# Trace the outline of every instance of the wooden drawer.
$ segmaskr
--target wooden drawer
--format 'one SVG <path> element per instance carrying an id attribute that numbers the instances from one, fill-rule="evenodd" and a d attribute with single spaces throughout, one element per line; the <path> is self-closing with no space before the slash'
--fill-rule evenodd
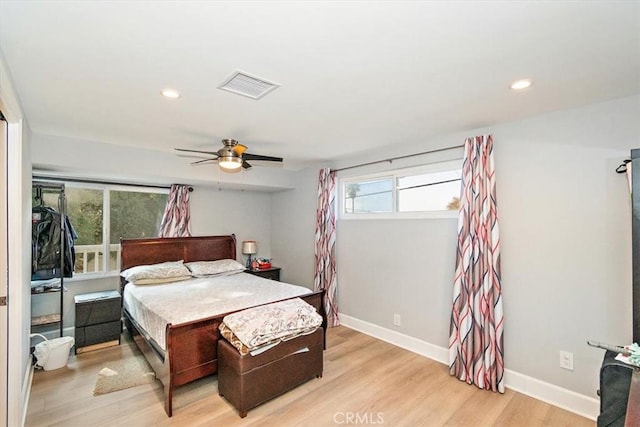
<path id="1" fill-rule="evenodd" d="M 76 295 L 75 300 L 75 311 L 76 317 L 75 324 L 76 328 L 115 321 L 119 321 L 121 317 L 121 299 L 118 291 L 108 291 L 89 294 Z"/>
<path id="2" fill-rule="evenodd" d="M 121 327 L 121 323 L 119 319 L 115 321 L 82 327 L 75 327 L 75 344 L 77 349 L 83 347 L 90 346 L 95 344 L 113 341 L 120 341 Z"/>
<path id="3" fill-rule="evenodd" d="M 246 270 L 246 272 L 257 276 L 272 280 L 279 281 L 280 281 L 280 274 L 281 268 L 276 267 L 272 267 L 272 268 L 261 270 Z"/>

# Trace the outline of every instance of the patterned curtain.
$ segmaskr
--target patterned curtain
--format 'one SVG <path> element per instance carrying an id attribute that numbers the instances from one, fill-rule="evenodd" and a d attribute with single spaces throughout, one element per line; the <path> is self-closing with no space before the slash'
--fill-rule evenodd
<path id="1" fill-rule="evenodd" d="M 159 237 L 187 237 L 191 236 L 190 227 L 189 192 L 189 187 L 185 185 L 173 184 L 171 186 L 167 204 L 164 211 L 160 229 Z"/>
<path id="2" fill-rule="evenodd" d="M 339 325 L 337 301 L 337 285 L 335 251 L 336 230 L 335 226 L 336 180 L 336 173 L 325 167 L 319 171 L 318 200 L 316 219 L 315 248 L 314 291 L 324 290 L 324 305 L 328 326 L 330 327 Z"/>
<path id="3" fill-rule="evenodd" d="M 489 135 L 469 138 L 465 141 L 462 175 L 461 202 L 458 225 L 458 241 L 449 345 L 450 374 L 480 388 L 504 393 L 503 314 L 501 291 L 500 249 L 493 154 L 493 137 Z"/>

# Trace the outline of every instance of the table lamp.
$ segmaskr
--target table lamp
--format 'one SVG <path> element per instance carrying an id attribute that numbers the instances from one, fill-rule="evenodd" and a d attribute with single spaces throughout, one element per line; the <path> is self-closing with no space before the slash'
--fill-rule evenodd
<path id="1" fill-rule="evenodd" d="M 257 253 L 257 246 L 256 241 L 251 240 L 249 241 L 243 241 L 242 244 L 242 253 L 246 255 L 248 255 L 247 263 L 246 264 L 246 268 L 249 269 L 251 268 L 251 257 L 252 255 Z"/>

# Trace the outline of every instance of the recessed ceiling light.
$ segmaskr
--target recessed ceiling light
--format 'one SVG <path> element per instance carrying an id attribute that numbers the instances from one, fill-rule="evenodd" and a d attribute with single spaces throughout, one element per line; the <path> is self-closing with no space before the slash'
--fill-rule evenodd
<path id="1" fill-rule="evenodd" d="M 522 79 L 514 82 L 510 85 L 510 88 L 514 90 L 522 90 L 528 88 L 532 85 L 532 80 L 530 79 Z"/>
<path id="2" fill-rule="evenodd" d="M 175 90 L 171 89 L 165 89 L 160 93 L 164 96 L 168 98 L 171 98 L 176 99 L 174 98 L 179 98 L 182 96 L 181 93 Z"/>

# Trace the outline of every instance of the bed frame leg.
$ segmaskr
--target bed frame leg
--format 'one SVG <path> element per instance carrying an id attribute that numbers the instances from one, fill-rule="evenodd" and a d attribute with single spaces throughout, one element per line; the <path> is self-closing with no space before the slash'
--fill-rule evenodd
<path id="1" fill-rule="evenodd" d="M 166 386 L 168 387 L 165 387 L 165 403 L 164 408 L 166 413 L 168 417 L 172 417 L 172 390 L 170 386 Z"/>

